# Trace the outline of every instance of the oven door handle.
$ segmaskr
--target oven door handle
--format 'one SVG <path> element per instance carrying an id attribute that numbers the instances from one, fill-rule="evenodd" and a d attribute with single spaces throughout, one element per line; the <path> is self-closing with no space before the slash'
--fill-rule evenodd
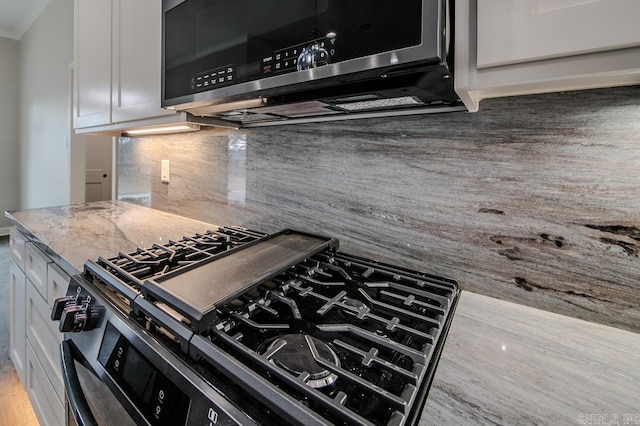
<path id="1" fill-rule="evenodd" d="M 79 426 L 96 426 L 98 425 L 85 398 L 78 376 L 74 362 L 74 350 L 67 340 L 63 340 L 60 345 L 60 349 L 62 369 L 65 387 L 70 408 Z"/>

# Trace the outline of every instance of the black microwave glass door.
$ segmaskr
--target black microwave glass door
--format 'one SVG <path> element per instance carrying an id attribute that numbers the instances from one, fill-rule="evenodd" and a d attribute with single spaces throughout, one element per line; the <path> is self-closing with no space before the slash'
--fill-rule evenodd
<path id="1" fill-rule="evenodd" d="M 387 0 L 186 0 L 164 13 L 164 56 L 165 98 L 169 99 L 213 89 L 381 53 L 419 45 L 422 41 L 422 0 L 391 1 Z"/>

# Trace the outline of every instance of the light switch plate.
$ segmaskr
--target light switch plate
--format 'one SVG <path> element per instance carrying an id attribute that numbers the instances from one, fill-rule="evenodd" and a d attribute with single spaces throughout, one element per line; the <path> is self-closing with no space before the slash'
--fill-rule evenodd
<path id="1" fill-rule="evenodd" d="M 162 160 L 161 163 L 161 182 L 164 183 L 169 183 L 170 181 L 170 165 L 169 160 Z"/>

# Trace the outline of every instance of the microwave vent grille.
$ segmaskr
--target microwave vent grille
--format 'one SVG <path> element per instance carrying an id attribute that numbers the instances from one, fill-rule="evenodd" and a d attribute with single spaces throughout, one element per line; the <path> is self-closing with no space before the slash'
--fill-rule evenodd
<path id="1" fill-rule="evenodd" d="M 400 97 L 371 100 L 336 104 L 335 106 L 346 111 L 359 111 L 377 109 L 390 108 L 407 107 L 424 105 L 424 102 L 415 97 L 410 96 Z"/>

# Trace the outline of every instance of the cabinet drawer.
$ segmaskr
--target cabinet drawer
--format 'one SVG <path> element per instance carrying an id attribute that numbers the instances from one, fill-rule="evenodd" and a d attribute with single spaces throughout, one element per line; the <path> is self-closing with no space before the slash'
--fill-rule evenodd
<path id="1" fill-rule="evenodd" d="M 25 384 L 25 377 L 24 373 L 25 369 L 26 347 L 25 311 L 26 295 L 26 278 L 24 272 L 12 261 L 10 267 L 10 356 L 19 378 L 23 385 Z"/>
<path id="2" fill-rule="evenodd" d="M 27 284 L 26 325 L 26 333 L 28 342 L 34 350 L 40 363 L 44 368 L 49 381 L 59 400 L 64 401 L 64 384 L 62 375 L 59 351 L 59 345 L 63 338 L 63 334 L 58 331 L 58 323 L 50 320 L 51 310 L 47 304 L 32 285 Z"/>
<path id="3" fill-rule="evenodd" d="M 45 370 L 35 355 L 35 351 L 28 342 L 27 344 L 26 371 L 26 390 L 40 425 L 47 426 L 65 426 L 65 412 L 64 401 L 59 399 L 47 377 Z"/>
<path id="4" fill-rule="evenodd" d="M 47 302 L 50 310 L 51 309 L 56 298 L 63 297 L 65 296 L 67 291 L 70 280 L 70 277 L 64 272 L 54 263 L 50 263 L 48 266 L 47 277 L 47 296 L 48 294 Z"/>
<path id="5" fill-rule="evenodd" d="M 38 291 L 44 300 L 47 300 L 47 276 L 48 264 L 52 261 L 48 257 L 33 245 L 33 243 L 28 243 L 26 246 L 26 256 L 25 271 L 27 277 Z"/>
<path id="6" fill-rule="evenodd" d="M 25 254 L 27 239 L 24 235 L 12 227 L 10 230 L 10 254 L 11 258 L 20 268 L 23 272 L 25 269 Z"/>

